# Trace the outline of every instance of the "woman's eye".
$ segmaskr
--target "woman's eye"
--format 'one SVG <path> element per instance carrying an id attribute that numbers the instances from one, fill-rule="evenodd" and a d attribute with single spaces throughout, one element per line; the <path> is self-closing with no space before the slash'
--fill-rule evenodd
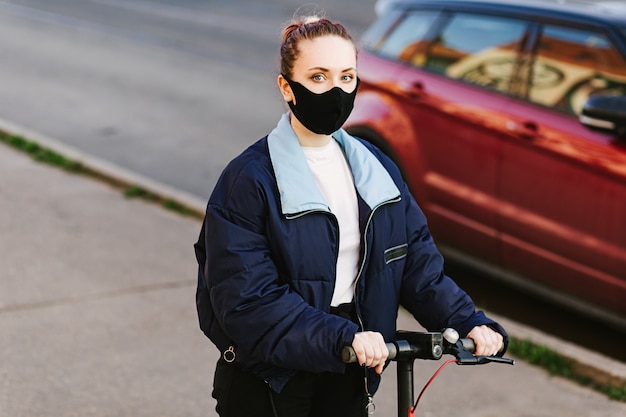
<path id="1" fill-rule="evenodd" d="M 343 80 L 344 81 L 349 82 L 353 80 L 354 78 L 354 76 L 350 74 L 345 74 L 345 76 L 344 74 L 342 78 Z"/>
<path id="2" fill-rule="evenodd" d="M 324 79 L 324 77 L 323 76 L 318 74 L 319 75 L 315 75 L 311 78 L 315 81 L 323 81 Z"/>

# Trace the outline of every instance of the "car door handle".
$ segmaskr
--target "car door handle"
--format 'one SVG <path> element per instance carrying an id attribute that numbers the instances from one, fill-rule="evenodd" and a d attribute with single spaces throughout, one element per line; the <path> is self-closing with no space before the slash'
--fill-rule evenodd
<path id="1" fill-rule="evenodd" d="M 531 121 L 517 122 L 510 120 L 506 122 L 506 127 L 509 132 L 514 134 L 525 139 L 533 139 L 537 137 L 539 132 L 538 125 L 534 122 Z"/>
<path id="2" fill-rule="evenodd" d="M 418 98 L 424 95 L 424 87 L 421 81 L 415 81 L 413 82 L 399 82 L 399 91 L 403 94 L 412 98 Z"/>

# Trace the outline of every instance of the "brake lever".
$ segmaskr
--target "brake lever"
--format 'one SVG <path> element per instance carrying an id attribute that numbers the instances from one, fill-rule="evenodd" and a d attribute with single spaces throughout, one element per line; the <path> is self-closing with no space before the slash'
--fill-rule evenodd
<path id="1" fill-rule="evenodd" d="M 512 359 L 503 357 L 495 356 L 475 356 L 463 346 L 462 342 L 459 339 L 455 344 L 453 355 L 454 355 L 459 365 L 477 365 L 491 363 L 500 363 L 514 365 L 515 361 Z"/>
<path id="2" fill-rule="evenodd" d="M 500 363 L 513 365 L 516 363 L 513 359 L 501 357 L 491 356 L 473 356 L 473 354 L 471 358 L 457 358 L 457 364 L 462 365 L 477 365 L 491 363 Z"/>

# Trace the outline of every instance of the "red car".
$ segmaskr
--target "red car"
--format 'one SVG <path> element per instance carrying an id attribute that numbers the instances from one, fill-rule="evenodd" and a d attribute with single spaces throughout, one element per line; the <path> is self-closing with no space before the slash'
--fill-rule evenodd
<path id="1" fill-rule="evenodd" d="M 345 126 L 348 131 L 379 146 L 397 162 L 427 218 L 435 240 L 446 256 L 606 321 L 626 331 L 626 6 L 622 2 L 594 4 L 531 1 L 517 2 L 477 0 L 416 0 L 392 2 L 362 37 L 358 67 L 361 84 L 352 115 Z"/>

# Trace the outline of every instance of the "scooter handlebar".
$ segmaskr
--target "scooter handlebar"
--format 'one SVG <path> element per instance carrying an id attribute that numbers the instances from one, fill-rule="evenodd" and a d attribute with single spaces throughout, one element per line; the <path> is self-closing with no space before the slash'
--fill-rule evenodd
<path id="1" fill-rule="evenodd" d="M 417 344 L 406 340 L 396 340 L 398 341 L 385 343 L 389 353 L 388 360 L 396 360 L 402 358 L 439 359 L 443 353 L 454 353 L 449 351 L 450 346 L 455 346 L 446 342 L 448 347 L 434 348 L 430 345 Z M 351 346 L 345 346 L 342 350 L 342 359 L 344 363 L 356 363 L 358 359 L 354 350 Z M 463 349 L 471 353 L 475 351 L 475 345 L 473 340 L 468 338 L 460 339 Z M 430 333 L 422 333 L 426 335 Z"/>

